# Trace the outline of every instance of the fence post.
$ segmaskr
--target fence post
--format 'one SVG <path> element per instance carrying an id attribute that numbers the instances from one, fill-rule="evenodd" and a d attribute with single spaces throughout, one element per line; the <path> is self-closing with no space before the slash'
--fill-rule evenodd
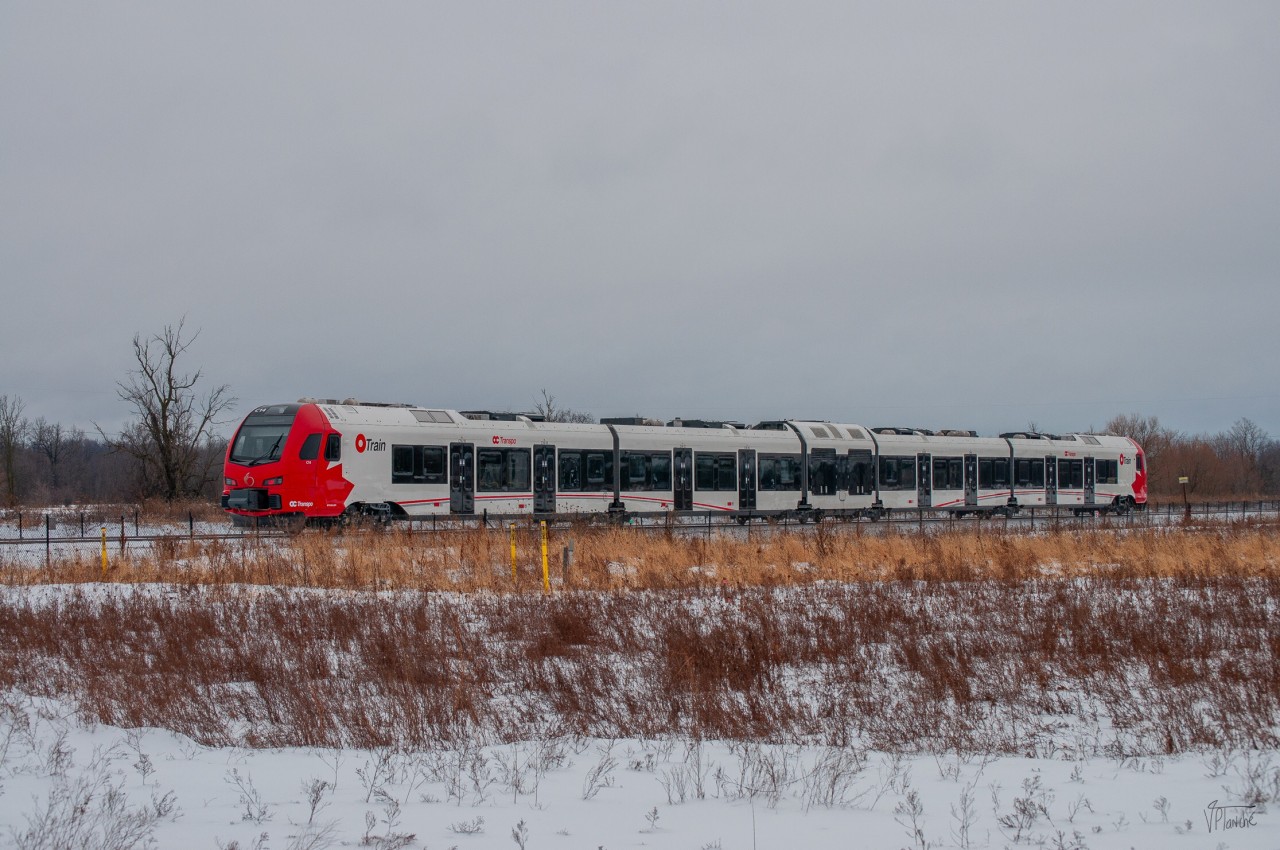
<path id="1" fill-rule="evenodd" d="M 541 550 L 544 592 L 550 592 L 548 560 L 548 549 L 547 524 L 544 519 L 540 524 Z"/>
<path id="2" fill-rule="evenodd" d="M 51 568 L 50 530 L 50 516 L 46 512 L 45 517 L 46 559 L 46 568 Z"/>
<path id="3" fill-rule="evenodd" d="M 108 563 L 107 546 L 106 527 L 105 524 L 101 526 L 101 554 L 102 574 L 104 581 L 107 574 Z"/>
<path id="4" fill-rule="evenodd" d="M 509 525 L 510 553 L 512 574 L 513 583 L 517 581 L 517 556 L 516 533 L 516 523 L 512 522 Z"/>
<path id="5" fill-rule="evenodd" d="M 120 519 L 120 550 L 122 555 L 124 554 L 126 545 L 125 516 L 122 512 Z"/>

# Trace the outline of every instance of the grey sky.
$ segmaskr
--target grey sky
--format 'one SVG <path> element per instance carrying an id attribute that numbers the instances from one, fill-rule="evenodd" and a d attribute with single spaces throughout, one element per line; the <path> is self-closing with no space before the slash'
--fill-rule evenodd
<path id="1" fill-rule="evenodd" d="M 113 391 L 131 365 L 130 338 L 181 319 L 202 331 L 189 360 L 250 406 L 312 394 L 458 407 L 531 408 L 544 386 L 565 404 L 597 414 L 764 419 L 791 416 L 932 427 L 1083 429 L 1122 412 L 1144 412 L 1187 432 L 1223 430 L 1242 415 L 1280 436 L 1276 325 L 1280 312 L 1280 13 L 1264 3 L 292 3 L 22 4 L 0 0 L 0 392 L 24 397 L 28 414 L 75 424 L 119 424 L 128 413 Z"/>

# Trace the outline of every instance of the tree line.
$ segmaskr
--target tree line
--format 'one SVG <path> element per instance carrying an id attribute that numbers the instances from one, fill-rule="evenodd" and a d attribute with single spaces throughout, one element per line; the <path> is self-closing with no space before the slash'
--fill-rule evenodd
<path id="1" fill-rule="evenodd" d="M 216 499 L 221 491 L 221 466 L 228 443 L 216 432 L 235 402 L 227 385 L 202 388 L 203 371 L 185 372 L 179 362 L 199 333 L 187 335 L 185 320 L 149 337 L 133 336 L 135 367 L 117 386 L 117 393 L 135 415 L 117 435 L 95 425 L 94 432 L 25 416 L 25 403 L 18 396 L 0 395 L 0 498 L 7 507 L 148 500 Z M 1280 495 L 1280 442 L 1246 417 L 1239 420 L 1228 430 L 1214 434 L 1187 434 L 1162 425 L 1156 416 L 1136 414 L 1117 415 L 1108 422 L 1103 432 L 1132 437 L 1145 449 L 1149 474 L 1149 491 L 1153 499 L 1181 498 L 1185 476 L 1187 496 L 1200 500 L 1244 499 Z M 536 410 L 549 421 L 591 422 L 590 415 L 564 407 L 544 389 Z"/>
<path id="2" fill-rule="evenodd" d="M 1280 442 L 1248 418 L 1239 418 L 1229 430 L 1213 434 L 1188 434 L 1162 425 L 1156 416 L 1129 414 L 1114 417 L 1107 423 L 1106 432 L 1131 437 L 1144 448 L 1149 472 L 1149 491 L 1154 498 L 1180 498 L 1184 489 L 1179 478 L 1186 478 L 1186 495 L 1199 500 L 1228 500 L 1280 495 Z"/>

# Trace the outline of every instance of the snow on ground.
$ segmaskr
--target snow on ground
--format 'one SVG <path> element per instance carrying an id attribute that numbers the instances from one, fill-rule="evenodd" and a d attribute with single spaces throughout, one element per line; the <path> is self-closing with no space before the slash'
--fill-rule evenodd
<path id="1" fill-rule="evenodd" d="M 64 704 L 9 694 L 0 699 L 0 846 L 124 847 L 94 841 L 112 826 L 115 835 L 149 837 L 159 848 L 314 848 L 349 846 L 435 848 L 734 848 L 1062 847 L 1091 848 L 1274 848 L 1280 846 L 1280 815 L 1274 801 L 1245 809 L 1246 798 L 1273 796 L 1280 782 L 1277 753 L 1206 753 L 1167 758 L 1071 761 L 1019 758 L 898 757 L 854 749 L 631 740 L 604 741 L 565 738 L 420 753 L 309 749 L 263 750 L 207 748 L 172 732 L 79 725 Z M 63 845 L 38 843 L 61 830 Z"/>

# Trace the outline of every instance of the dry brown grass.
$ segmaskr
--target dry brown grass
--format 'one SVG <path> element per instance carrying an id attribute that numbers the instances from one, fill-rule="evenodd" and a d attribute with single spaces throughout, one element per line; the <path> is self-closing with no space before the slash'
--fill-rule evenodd
<path id="1" fill-rule="evenodd" d="M 151 552 L 117 556 L 106 585 L 94 551 L 60 561 L 47 570 L 8 564 L 2 578 L 16 586 L 0 596 L 0 688 L 69 700 L 86 719 L 126 726 L 161 726 L 213 743 L 239 741 L 252 745 L 425 746 L 462 736 L 491 740 L 533 736 L 547 724 L 595 736 L 666 736 L 864 744 L 886 749 L 1062 755 L 1169 753 L 1213 746 L 1275 746 L 1280 708 L 1280 580 L 1274 526 L 1238 524 L 1191 528 L 1063 531 L 1030 536 L 996 533 L 988 526 L 938 534 L 866 534 L 842 525 L 799 533 L 670 537 L 622 529 L 557 531 L 551 549 L 557 592 L 543 594 L 535 530 L 521 529 L 519 575 L 513 582 L 506 531 L 424 535 L 389 532 L 204 543 L 174 537 Z M 559 551 L 572 538 L 576 557 L 566 579 L 560 575 Z M 41 589 L 48 582 L 70 582 L 72 588 Z"/>
<path id="2" fill-rule="evenodd" d="M 1273 747 L 1280 710 L 1280 579 L 1228 573 L 1160 579 L 1106 576 L 1030 580 L 827 582 L 794 586 L 539 594 L 380 593 L 182 585 L 164 591 L 83 585 L 43 595 L 37 587 L 0 598 L 0 688 L 67 700 L 89 721 L 170 728 L 214 744 L 428 747 L 462 737 L 484 741 L 528 739 L 549 722 L 575 733 L 606 737 L 674 736 L 868 745 L 891 751 L 986 752 L 1079 757 L 1189 751 L 1205 747 Z"/>
<path id="3" fill-rule="evenodd" d="M 1103 573 L 1127 577 L 1216 576 L 1269 576 L 1280 567 L 1277 524 L 1241 522 L 1150 528 L 1048 530 L 1033 534 L 1006 532 L 994 524 L 926 534 L 911 532 L 862 533 L 858 526 L 823 525 L 812 531 L 755 532 L 749 537 L 733 531 L 672 535 L 626 528 L 563 528 L 550 533 L 548 565 L 553 586 L 562 589 L 598 590 L 770 586 L 830 581 L 922 580 L 926 581 L 1021 580 L 1050 576 L 1065 578 Z M 537 529 L 518 528 L 517 565 L 513 580 L 508 532 L 502 528 L 414 534 L 402 529 L 382 532 L 306 533 L 285 539 L 249 535 L 237 540 L 198 541 L 176 536 L 122 553 L 110 542 L 108 581 L 131 583 L 164 581 L 185 584 L 264 584 L 295 587 L 517 592 L 541 592 L 542 570 Z M 58 554 L 47 568 L 34 569 L 0 549 L 0 582 L 11 584 L 97 582 L 103 580 L 99 552 L 91 546 Z M 573 546 L 572 564 L 564 569 L 561 550 Z"/>

